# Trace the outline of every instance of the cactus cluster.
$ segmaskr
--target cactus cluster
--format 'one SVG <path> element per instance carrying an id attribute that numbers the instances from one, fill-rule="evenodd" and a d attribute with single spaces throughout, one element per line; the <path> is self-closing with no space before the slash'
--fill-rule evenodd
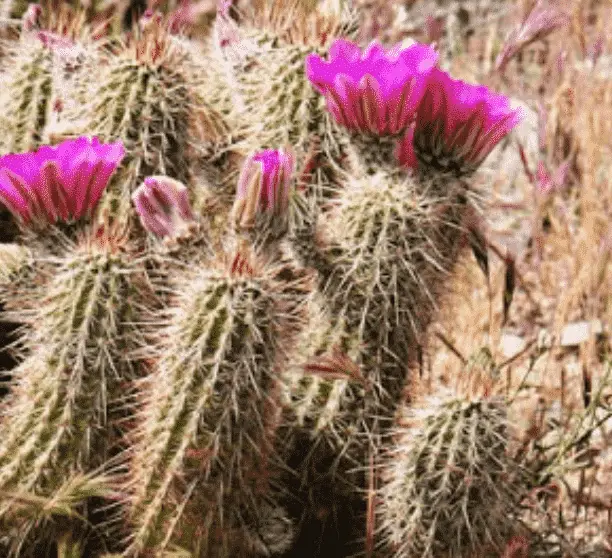
<path id="1" fill-rule="evenodd" d="M 24 26 L 6 67 L 10 79 L 0 165 L 0 199 L 18 232 L 10 245 L 0 244 L 0 298 L 6 317 L 21 324 L 9 394 L 0 401 L 0 547 L 15 556 L 34 556 L 43 544 L 84 556 L 298 556 L 319 508 L 316 495 L 337 491 L 358 505 L 338 555 L 349 552 L 365 535 L 365 490 L 371 470 L 380 478 L 379 551 L 397 556 L 470 556 L 486 549 L 499 550 L 514 533 L 510 523 L 518 504 L 509 483 L 516 468 L 508 448 L 504 398 L 446 396 L 425 407 L 411 396 L 411 370 L 461 251 L 477 193 L 471 174 L 521 117 L 503 96 L 451 78 L 437 67 L 437 52 L 424 44 L 400 44 L 388 49 L 376 43 L 364 49 L 351 42 L 355 15 L 343 3 L 263 0 L 235 19 L 229 2 L 222 2 L 209 38 L 200 43 L 180 35 L 164 15 L 147 12 L 126 36 L 85 41 L 86 55 L 67 69 L 65 51 L 74 52 L 90 34 L 83 18 L 79 35 Z M 65 102 L 59 118 L 48 119 L 56 80 Z M 310 544 L 325 550 L 325 535 Z M 317 479 L 304 490 L 298 479 Z"/>

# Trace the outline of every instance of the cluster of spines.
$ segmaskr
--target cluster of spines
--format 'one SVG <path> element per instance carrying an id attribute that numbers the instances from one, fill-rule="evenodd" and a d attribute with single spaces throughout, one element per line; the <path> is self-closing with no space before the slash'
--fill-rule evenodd
<path id="1" fill-rule="evenodd" d="M 142 408 L 138 411 L 139 433 L 133 446 L 129 490 L 132 495 L 129 505 L 134 530 L 130 548 L 134 556 L 148 548 L 161 548 L 171 540 L 174 507 L 183 501 L 185 515 L 209 513 L 210 529 L 207 537 L 221 536 L 221 540 L 199 540 L 213 557 L 222 549 L 230 550 L 238 541 L 223 540 L 222 531 L 243 526 L 237 522 L 241 514 L 255 518 L 258 502 L 266 493 L 274 435 L 280 410 L 279 368 L 282 364 L 284 345 L 294 326 L 286 327 L 295 318 L 284 315 L 287 296 L 270 271 L 248 261 L 239 254 L 230 271 L 199 266 L 189 278 L 175 278 L 176 299 L 165 312 L 167 321 L 155 349 L 155 369 L 146 381 L 148 388 L 143 394 Z M 192 502 L 187 493 L 190 483 L 199 484 Z"/>
<path id="2" fill-rule="evenodd" d="M 425 398 L 404 407 L 393 432 L 390 446 L 383 456 L 381 474 L 384 484 L 379 495 L 379 513 L 381 544 L 397 558 L 447 556 L 458 558 L 489 555 L 503 552 L 505 545 L 520 529 L 517 518 L 518 504 L 522 496 L 520 468 L 511 455 L 511 430 L 506 402 L 499 396 L 469 397 L 442 391 L 438 395 Z"/>
<path id="3" fill-rule="evenodd" d="M 436 309 L 436 301 L 457 257 L 465 209 L 461 198 L 462 186 L 451 183 L 447 184 L 447 199 L 430 199 L 411 176 L 392 179 L 380 173 L 360 180 L 351 180 L 337 196 L 322 229 L 323 242 L 321 247 L 309 246 L 314 240 L 306 237 L 302 239 L 307 245 L 295 251 L 315 253 L 308 265 L 322 260 L 325 264 L 318 266 L 321 295 L 330 308 L 332 320 L 348 339 L 352 338 L 359 348 L 355 356 L 364 380 L 372 389 L 366 398 L 364 390 L 361 407 L 371 407 L 370 412 L 390 419 L 404 384 L 407 366 L 415 357 L 422 333 Z M 346 395 L 346 401 L 339 400 L 335 415 L 328 418 L 328 432 L 335 432 L 334 420 L 345 422 L 348 408 L 356 406 L 348 392 L 338 386 L 347 380 L 331 379 L 303 380 L 311 386 L 321 384 L 319 390 Z M 323 349 L 313 344 L 314 337 L 308 336 L 305 342 L 313 358 Z M 308 412 L 327 414 L 324 396 L 322 408 Z M 313 407 L 321 404 L 321 397 L 310 397 Z M 357 430 L 363 435 L 367 434 L 362 424 Z M 356 413 L 354 429 L 360 420 Z M 347 446 L 352 442 L 347 439 L 342 445 Z M 304 388 L 298 383 L 298 391 Z"/>
<path id="4" fill-rule="evenodd" d="M 92 87 L 88 73 L 82 71 L 76 79 L 75 95 L 90 99 L 88 103 L 78 106 L 73 114 L 67 115 L 67 119 L 77 122 L 86 131 L 108 141 L 121 139 L 127 152 L 123 167 L 109 188 L 109 193 L 103 205 L 109 207 L 114 218 L 129 216 L 131 194 L 147 175 L 167 175 L 187 185 L 191 185 L 194 178 L 192 173 L 198 154 L 202 154 L 204 139 L 217 140 L 224 128 L 221 118 L 200 99 L 198 77 L 193 68 L 190 54 L 182 49 L 161 29 L 146 30 L 130 45 L 123 45 L 118 53 L 112 53 L 98 70 L 102 74 Z"/>
<path id="5" fill-rule="evenodd" d="M 34 307 L 26 321 L 32 325 L 23 342 L 27 355 L 13 372 L 13 389 L 3 409 L 3 423 L 7 433 L 0 444 L 0 486 L 3 492 L 49 497 L 73 474 L 90 471 L 103 464 L 110 456 L 110 449 L 118 440 L 112 438 L 111 416 L 116 418 L 122 407 L 125 387 L 135 376 L 124 356 L 139 341 L 138 331 L 128 325 L 136 319 L 133 314 L 135 265 L 113 245 L 87 241 L 69 251 L 54 266 L 52 277 L 36 294 L 36 302 L 25 300 L 23 306 Z M 10 498 L 0 507 L 0 522 L 11 523 L 13 506 Z"/>
<path id="6" fill-rule="evenodd" d="M 312 183 L 311 193 L 323 198 L 329 196 L 333 186 L 333 167 L 339 165 L 346 148 L 346 140 L 324 109 L 324 100 L 313 89 L 306 76 L 304 64 L 305 57 L 314 50 L 324 54 L 330 37 L 325 32 L 325 25 L 303 30 L 303 36 L 296 37 L 287 32 L 299 25 L 300 18 L 321 18 L 341 33 L 350 33 L 350 26 L 342 23 L 341 14 L 323 16 L 298 1 L 284 7 L 281 2 L 271 1 L 264 4 L 261 14 L 252 14 L 251 21 L 241 22 L 240 27 L 225 19 L 233 34 L 232 44 L 221 50 L 221 63 L 227 67 L 227 87 L 234 91 L 239 110 L 236 114 L 240 135 L 246 139 L 240 143 L 249 152 L 286 145 L 293 146 L 300 169 L 312 157 L 317 156 L 317 168 L 309 178 Z M 330 160 L 323 164 L 322 152 Z M 260 28 L 264 21 L 269 28 Z M 297 16 L 285 19 L 288 14 Z"/>
<path id="7" fill-rule="evenodd" d="M 2 96 L 4 109 L 1 118 L 3 123 L 2 152 L 16 152 L 32 150 L 41 145 L 43 134 L 52 110 L 53 82 L 52 68 L 53 64 L 53 54 L 41 41 L 31 36 L 24 36 L 9 56 L 11 69 L 5 77 Z"/>

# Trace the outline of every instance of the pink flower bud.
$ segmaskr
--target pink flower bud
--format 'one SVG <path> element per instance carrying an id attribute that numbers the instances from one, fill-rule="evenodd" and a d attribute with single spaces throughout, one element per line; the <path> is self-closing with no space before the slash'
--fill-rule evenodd
<path id="1" fill-rule="evenodd" d="M 22 18 L 22 31 L 26 32 L 30 32 L 38 26 L 38 22 L 43 10 L 39 4 L 30 4 Z"/>
<path id="2" fill-rule="evenodd" d="M 235 216 L 239 226 L 246 228 L 253 226 L 257 214 L 264 213 L 275 216 L 284 216 L 287 211 L 289 200 L 289 190 L 294 169 L 294 157 L 290 151 L 282 150 L 265 150 L 249 156 L 244 163 L 238 180 L 236 201 L 234 207 Z"/>
<path id="3" fill-rule="evenodd" d="M 187 231 L 195 221 L 189 200 L 187 187 L 174 179 L 164 176 L 151 176 L 144 179 L 143 183 L 133 192 L 132 199 L 143 226 L 146 230 L 162 238 L 177 238 Z"/>

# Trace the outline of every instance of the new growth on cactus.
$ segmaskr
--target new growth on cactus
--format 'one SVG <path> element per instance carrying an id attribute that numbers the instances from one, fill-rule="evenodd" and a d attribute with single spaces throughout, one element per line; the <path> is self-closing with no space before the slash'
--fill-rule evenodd
<path id="1" fill-rule="evenodd" d="M 125 161 L 121 171 L 111 185 L 109 195 L 103 203 L 111 209 L 111 214 L 120 222 L 128 218 L 131 206 L 130 202 L 133 192 L 148 175 L 168 175 L 189 187 L 193 183 L 195 162 L 204 153 L 204 141 L 215 142 L 223 132 L 224 124 L 216 112 L 209 107 L 199 93 L 201 76 L 190 54 L 168 32 L 166 21 L 153 18 L 139 35 L 116 48 L 116 52 L 107 53 L 102 65 L 94 70 L 100 77 L 92 84 L 88 72 L 80 72 L 76 79 L 74 95 L 78 98 L 87 99 L 87 103 L 78 105 L 65 118 L 78 123 L 79 127 L 108 141 L 119 140 L 123 142 L 126 152 Z"/>
<path id="2" fill-rule="evenodd" d="M 135 208 L 145 229 L 161 238 L 169 238 L 174 239 L 188 232 L 195 219 L 189 200 L 187 187 L 176 180 L 163 176 L 150 176 L 145 178 L 143 184 L 134 191 L 132 198 Z"/>

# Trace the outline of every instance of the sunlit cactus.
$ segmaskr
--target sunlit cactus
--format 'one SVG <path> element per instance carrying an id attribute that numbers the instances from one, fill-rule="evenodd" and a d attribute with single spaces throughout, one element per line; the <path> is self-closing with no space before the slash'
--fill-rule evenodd
<path id="1" fill-rule="evenodd" d="M 165 22 L 155 20 L 127 44 L 118 47 L 118 52 L 109 55 L 95 70 L 100 76 L 93 83 L 90 78 L 91 66 L 77 76 L 74 94 L 88 100 L 65 117 L 86 133 L 96 135 L 106 141 L 121 140 L 125 146 L 126 158 L 103 203 L 105 207 L 109 207 L 113 218 L 128 217 L 131 205 L 131 195 L 146 176 L 167 175 L 189 186 L 194 180 L 194 167 L 198 154 L 202 154 L 204 140 L 214 141 L 223 131 L 223 123 L 198 95 L 198 76 L 190 62 L 190 54 L 173 42 Z"/>
<path id="2" fill-rule="evenodd" d="M 318 157 L 319 176 L 312 176 L 312 191 L 318 196 L 329 196 L 333 187 L 333 170 L 344 156 L 345 140 L 324 108 L 323 100 L 308 81 L 305 70 L 305 58 L 314 50 L 323 54 L 334 36 L 351 33 L 346 17 L 351 20 L 347 10 L 312 6 L 300 1 L 286 2 L 271 0 L 246 13 L 238 25 L 222 10 L 217 21 L 218 55 L 226 69 L 225 78 L 234 100 L 238 125 L 247 152 L 276 148 L 280 145 L 291 145 L 294 149 L 297 167 L 301 169 L 311 156 L 323 153 L 326 157 Z"/>
<path id="3" fill-rule="evenodd" d="M 44 10 L 37 4 L 31 4 L 23 19 L 20 39 L 9 45 L 9 50 L 2 64 L 6 75 L 1 97 L 5 109 L 0 117 L 4 132 L 0 141 L 0 149 L 2 153 L 26 151 L 37 148 L 48 141 L 47 128 L 58 120 L 66 90 L 65 75 L 71 73 L 88 58 L 93 56 L 89 29 L 78 15 L 66 9 L 60 9 L 54 12 L 48 8 Z"/>
<path id="4" fill-rule="evenodd" d="M 224 556 L 240 546 L 241 540 L 231 540 L 231 532 L 248 527 L 258 516 L 258 507 L 268 499 L 274 434 L 279 420 L 281 393 L 279 375 L 299 319 L 299 307 L 294 284 L 285 284 L 276 277 L 278 271 L 239 251 L 226 263 L 202 262 L 189 272 L 173 278 L 172 285 L 175 295 L 162 317 L 163 326 L 157 335 L 157 341 L 148 351 L 154 368 L 149 378 L 142 383 L 134 443 L 130 450 L 131 464 L 126 488 L 129 493 L 129 520 L 134 527 L 129 537 L 129 555 L 141 555 L 153 549 L 158 553 L 173 540 L 181 539 L 180 532 L 173 532 L 181 513 L 185 514 L 186 522 L 197 521 L 204 527 L 196 538 L 182 543 L 207 549 L 203 556 Z"/>
<path id="5" fill-rule="evenodd" d="M 423 396 L 402 408 L 396 426 L 391 434 L 391 445 L 384 454 L 381 474 L 384 484 L 380 492 L 378 509 L 381 545 L 392 556 L 399 558 L 450 556 L 455 558 L 501 555 L 508 541 L 521 530 L 518 518 L 520 500 L 524 495 L 520 466 L 512 457 L 512 426 L 509 422 L 507 405 L 502 396 L 483 390 L 478 393 L 452 393 L 446 389 L 428 396 Z"/>
<path id="6" fill-rule="evenodd" d="M 13 274 L 23 266 L 28 261 L 31 256 L 30 251 L 26 248 L 17 244 L 0 244 L 0 285 L 8 282 Z"/>
<path id="7" fill-rule="evenodd" d="M 124 250 L 121 242 L 113 239 L 93 238 L 82 240 L 53 265 L 53 279 L 39 289 L 24 295 L 35 299 L 25 302 L 24 306 L 33 308 L 25 317 L 29 323 L 34 324 L 23 340 L 27 356 L 12 373 L 14 386 L 3 410 L 2 425 L 7 433 L 0 444 L 0 524 L 11 525 L 14 498 L 24 495 L 50 496 L 71 474 L 102 465 L 110 456 L 110 447 L 118 442 L 108 421 L 122 408 L 126 384 L 134 375 L 130 364 L 121 357 L 138 343 L 138 331 L 127 323 L 134 321 L 138 268 Z"/>
<path id="8" fill-rule="evenodd" d="M 504 95 L 454 79 L 438 67 L 438 46 L 411 42 L 356 44 L 358 14 L 349 0 L 220 0 L 213 28 L 192 36 L 195 14 L 212 9 L 205 2 L 90 2 L 82 8 L 61 7 L 51 0 L 24 10 L 19 33 L 6 42 L 0 163 L 0 242 L 0 287 L 0 337 L 10 358 L 3 364 L 0 421 L 0 554 L 16 558 L 52 555 L 99 558 L 213 558 L 333 555 L 365 554 L 411 558 L 498 556 L 522 532 L 514 527 L 522 473 L 512 459 L 508 402 L 491 391 L 437 391 L 427 399 L 416 386 L 414 371 L 452 285 L 450 281 L 486 195 L 474 174 L 495 146 L 518 124 L 521 114 Z"/>
<path id="9" fill-rule="evenodd" d="M 5 108 L 1 117 L 4 131 L 1 141 L 2 152 L 23 151 L 35 148 L 40 145 L 44 128 L 50 117 L 53 91 L 52 82 L 52 53 L 37 37 L 27 36 L 13 50 L 3 62 L 9 68 L 5 76 L 2 96 L 5 100 L 2 104 Z"/>
<path id="10" fill-rule="evenodd" d="M 100 144 L 97 139 L 83 138 L 68 140 L 54 147 L 44 146 L 31 153 L 9 154 L 0 159 L 0 199 L 17 217 L 33 249 L 24 262 L 31 272 L 9 277 L 1 296 L 13 319 L 28 326 L 22 333 L 19 352 L 21 362 L 12 373 L 12 390 L 2 410 L 2 425 L 7 432 L 0 445 L 0 523 L 20 532 L 21 540 L 39 523 L 18 514 L 20 498 L 50 498 L 71 475 L 104 465 L 119 437 L 110 420 L 121 410 L 126 383 L 134 377 L 131 364 L 121 356 L 138 344 L 139 330 L 126 324 L 135 318 L 135 306 L 144 270 L 133 258 L 124 238 L 113 231 L 89 230 L 83 222 L 63 233 L 51 225 L 80 220 L 91 214 L 124 154 L 122 144 Z M 38 285 L 28 284 L 36 278 Z"/>
<path id="11" fill-rule="evenodd" d="M 361 411 L 354 415 L 355 425 L 344 432 L 359 432 L 363 443 L 373 425 L 366 426 L 360 417 L 366 415 L 389 421 L 404 385 L 408 364 L 414 360 L 418 346 L 423 342 L 422 334 L 437 310 L 438 301 L 462 247 L 463 221 L 467 209 L 461 199 L 461 187 L 451 181 L 445 184 L 448 196 L 444 199 L 430 199 L 413 177 L 381 174 L 349 180 L 318 228 L 319 237 L 308 247 L 296 246 L 295 255 L 312 256 L 305 264 L 317 267 L 322 295 L 328 304 L 333 321 L 342 319 L 345 334 L 359 345 L 359 368 L 369 392 L 362 391 L 363 400 L 357 405 L 348 397 L 345 404 Z M 337 418 L 346 422 L 347 408 L 337 408 Z M 320 388 L 334 391 L 335 379 L 329 386 Z M 316 350 L 312 344 L 313 337 L 307 337 L 309 346 Z M 353 440 L 347 439 L 343 443 L 353 445 Z M 328 418 L 333 425 L 334 416 Z"/>

